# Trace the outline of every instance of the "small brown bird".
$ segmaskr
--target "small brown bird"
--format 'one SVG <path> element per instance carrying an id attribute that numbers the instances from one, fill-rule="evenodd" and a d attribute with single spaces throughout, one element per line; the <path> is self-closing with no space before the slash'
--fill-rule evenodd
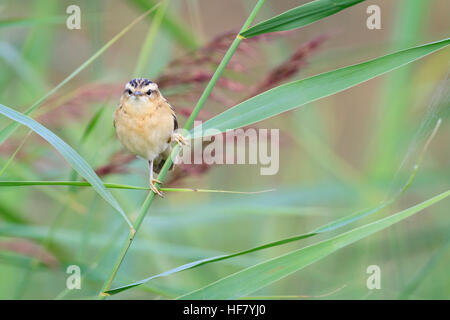
<path id="1" fill-rule="evenodd" d="M 169 156 L 171 152 L 171 144 L 174 140 L 181 145 L 187 144 L 183 136 L 174 132 L 178 127 L 177 119 L 173 108 L 161 94 L 156 83 L 144 78 L 138 78 L 132 80 L 126 84 L 125 89 L 120 99 L 120 102 L 114 114 L 114 125 L 118 138 L 127 150 L 148 161 L 150 173 L 150 188 L 160 196 L 164 195 L 156 188 L 155 183 L 161 184 L 161 182 L 153 178 L 153 172 L 159 173 L 166 160 Z"/>

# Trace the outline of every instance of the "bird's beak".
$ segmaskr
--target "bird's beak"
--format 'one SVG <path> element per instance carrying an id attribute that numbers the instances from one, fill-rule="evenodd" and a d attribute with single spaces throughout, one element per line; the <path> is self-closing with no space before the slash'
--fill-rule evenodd
<path id="1" fill-rule="evenodd" d="M 134 94 L 136 96 L 141 96 L 142 94 L 143 93 L 139 91 L 135 91 Z"/>

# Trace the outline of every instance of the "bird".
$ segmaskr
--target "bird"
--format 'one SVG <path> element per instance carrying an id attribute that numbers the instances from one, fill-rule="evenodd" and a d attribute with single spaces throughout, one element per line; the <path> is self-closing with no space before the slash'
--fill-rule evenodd
<path id="1" fill-rule="evenodd" d="M 156 194 L 163 197 L 163 193 L 154 185 L 157 183 L 161 185 L 161 181 L 154 178 L 154 173 L 159 173 L 165 162 L 171 153 L 173 141 L 181 145 L 186 145 L 188 141 L 179 133 L 175 131 L 178 129 L 178 122 L 174 108 L 170 105 L 160 92 L 156 83 L 146 78 L 134 78 L 126 84 L 118 105 L 114 113 L 114 119 L 113 123 L 117 136 L 124 147 L 130 152 L 147 161 L 148 161 L 150 189 Z M 170 168 L 173 169 L 173 162 Z"/>

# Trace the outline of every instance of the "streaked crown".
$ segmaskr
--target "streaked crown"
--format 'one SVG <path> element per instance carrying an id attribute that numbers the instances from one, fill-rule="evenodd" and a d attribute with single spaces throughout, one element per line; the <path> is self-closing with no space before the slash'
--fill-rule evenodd
<path id="1" fill-rule="evenodd" d="M 128 82 L 125 87 L 125 92 L 128 92 L 128 94 L 136 94 L 134 93 L 145 94 L 150 95 L 152 92 L 157 90 L 158 88 L 157 84 L 148 79 L 144 78 L 135 78 Z"/>

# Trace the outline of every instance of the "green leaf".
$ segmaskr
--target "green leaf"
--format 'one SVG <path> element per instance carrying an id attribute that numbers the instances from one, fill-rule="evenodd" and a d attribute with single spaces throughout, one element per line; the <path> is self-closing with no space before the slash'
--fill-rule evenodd
<path id="1" fill-rule="evenodd" d="M 344 217 L 317 228 L 310 232 L 271 242 L 249 249 L 226 255 L 222 255 L 203 259 L 191 262 L 139 281 L 119 287 L 107 291 L 108 294 L 116 294 L 122 291 L 138 286 L 156 278 L 166 276 L 183 271 L 199 267 L 203 265 L 212 263 L 237 257 L 243 255 L 269 248 L 278 246 L 306 239 L 319 234 L 322 233 L 336 230 L 376 212 L 385 207 L 388 203 L 384 203 L 374 208 L 355 213 Z"/>
<path id="2" fill-rule="evenodd" d="M 246 296 L 311 264 L 319 260 L 328 256 L 338 250 L 357 241 L 367 237 L 377 232 L 385 229 L 450 196 L 450 190 L 438 195 L 419 204 L 395 214 L 366 225 L 356 228 L 332 238 L 283 255 L 269 260 L 230 275 L 204 287 L 180 297 L 180 299 L 235 299 Z"/>
<path id="3" fill-rule="evenodd" d="M 288 83 L 269 90 L 245 101 L 227 110 L 191 130 L 192 138 L 197 138 L 201 136 L 217 134 L 217 133 L 246 126 L 290 110 L 319 99 L 347 89 L 405 65 L 445 47 L 450 44 L 450 38 L 404 50 L 365 62 L 324 73 L 308 78 Z M 207 129 L 215 129 L 208 133 Z"/>
<path id="4" fill-rule="evenodd" d="M 305 26 L 334 14 L 349 7 L 366 0 L 316 0 L 292 9 L 272 18 L 259 23 L 240 34 L 245 38 L 250 38 L 261 34 L 278 31 L 282 31 L 296 29 Z"/>
<path id="5" fill-rule="evenodd" d="M 66 160 L 72 167 L 75 170 L 88 181 L 97 192 L 101 196 L 118 211 L 132 230 L 133 226 L 116 200 L 105 187 L 102 182 L 91 167 L 89 165 L 80 155 L 59 137 L 36 121 L 10 108 L 0 104 L 0 113 L 13 120 L 21 124 L 26 126 L 38 134 L 53 146 Z"/>

